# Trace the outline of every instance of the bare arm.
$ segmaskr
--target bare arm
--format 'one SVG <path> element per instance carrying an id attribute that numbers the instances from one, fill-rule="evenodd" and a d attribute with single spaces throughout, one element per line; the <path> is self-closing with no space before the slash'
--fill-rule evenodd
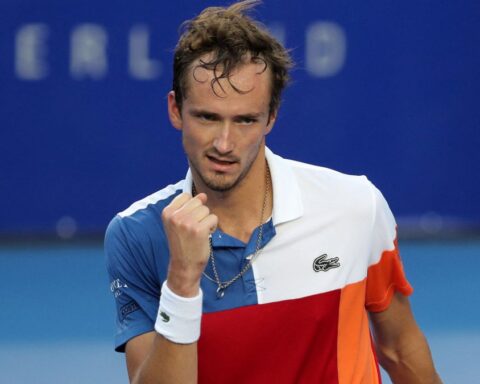
<path id="1" fill-rule="evenodd" d="M 197 383 L 197 343 L 187 344 L 185 345 L 172 343 L 156 332 L 151 332 L 137 337 L 127 342 L 126 351 L 127 368 L 131 384 L 145 383 L 154 384 L 158 383 L 179 384 L 192 384 Z"/>
<path id="2" fill-rule="evenodd" d="M 167 277 L 167 287 L 176 295 L 185 298 L 191 298 L 199 295 L 201 275 L 209 258 L 209 235 L 216 227 L 218 220 L 216 216 L 211 214 L 205 203 L 207 199 L 206 194 L 200 194 L 193 198 L 189 194 L 183 193 L 175 198 L 164 210 L 162 214 L 162 219 L 167 237 L 170 253 L 169 267 Z M 126 348 L 127 367 L 130 380 L 133 384 L 196 384 L 198 373 L 197 342 L 190 342 L 183 344 L 173 342 L 156 332 L 150 332 L 134 338 L 127 343 Z"/>
<path id="3" fill-rule="evenodd" d="M 411 310 L 408 298 L 396 292 L 390 305 L 385 311 L 376 313 L 371 312 L 370 317 L 373 327 L 379 361 L 382 366 L 388 373 L 393 383 L 400 384 L 404 383 L 415 384 L 438 384 L 442 381 L 435 370 L 428 344 L 423 334 L 416 323 Z"/>

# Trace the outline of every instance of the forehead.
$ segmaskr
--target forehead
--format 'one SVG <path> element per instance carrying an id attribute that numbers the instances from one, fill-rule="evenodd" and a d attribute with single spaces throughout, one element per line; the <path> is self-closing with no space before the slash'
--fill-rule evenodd
<path id="1" fill-rule="evenodd" d="M 263 109 L 269 105 L 271 96 L 271 71 L 263 61 L 246 61 L 232 68 L 227 76 L 222 73 L 224 68 L 220 65 L 215 69 L 207 69 L 202 63 L 209 62 L 208 57 L 204 57 L 194 62 L 189 69 L 187 76 L 187 88 L 185 102 L 197 104 L 221 104 L 228 101 L 254 105 L 256 104 Z"/>

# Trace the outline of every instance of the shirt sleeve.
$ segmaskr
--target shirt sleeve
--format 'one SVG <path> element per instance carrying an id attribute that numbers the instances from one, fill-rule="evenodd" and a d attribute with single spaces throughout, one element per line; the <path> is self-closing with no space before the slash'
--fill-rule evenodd
<path id="1" fill-rule="evenodd" d="M 398 247 L 397 230 L 396 222 L 388 204 L 379 190 L 372 185 L 372 195 L 374 209 L 372 230 L 371 235 L 371 248 L 367 275 L 366 294 L 366 310 L 374 312 L 379 312 L 387 309 L 395 292 L 398 291 L 404 295 L 408 295 L 412 294 L 413 290 L 405 275 Z"/>
<path id="2" fill-rule="evenodd" d="M 106 265 L 110 283 L 110 289 L 115 301 L 116 314 L 115 351 L 124 352 L 126 343 L 131 339 L 137 336 L 154 330 L 154 323 L 158 309 L 160 291 L 159 284 L 155 280 L 151 266 L 144 265 L 148 262 L 148 256 L 141 242 L 133 229 L 128 227 L 124 218 L 117 216 L 110 223 L 106 232 L 104 246 Z"/>

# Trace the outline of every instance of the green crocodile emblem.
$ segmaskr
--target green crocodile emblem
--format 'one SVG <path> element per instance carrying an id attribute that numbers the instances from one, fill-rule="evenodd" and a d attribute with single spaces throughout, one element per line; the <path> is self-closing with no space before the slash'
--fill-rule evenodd
<path id="1" fill-rule="evenodd" d="M 162 312 L 164 311 L 160 312 L 160 316 L 161 316 L 163 322 L 168 322 L 170 321 L 170 317 L 164 312 Z"/>

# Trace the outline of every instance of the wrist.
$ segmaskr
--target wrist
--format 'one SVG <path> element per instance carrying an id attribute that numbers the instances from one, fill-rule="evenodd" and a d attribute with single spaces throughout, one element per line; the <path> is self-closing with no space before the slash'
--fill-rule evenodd
<path id="1" fill-rule="evenodd" d="M 197 295 L 193 297 L 183 297 L 178 295 L 169 288 L 169 284 L 165 281 L 162 286 L 158 312 L 155 324 L 155 330 L 166 338 L 172 342 L 180 344 L 190 344 L 196 342 L 200 336 L 200 332 L 203 298 L 203 292 L 199 289 Z"/>
<path id="2" fill-rule="evenodd" d="M 167 278 L 167 283 L 168 287 L 171 291 L 177 295 L 182 297 L 189 298 L 197 296 L 200 290 L 200 280 L 201 274 L 199 277 L 197 273 L 189 273 L 184 271 L 180 272 L 173 271 L 169 271 Z"/>

